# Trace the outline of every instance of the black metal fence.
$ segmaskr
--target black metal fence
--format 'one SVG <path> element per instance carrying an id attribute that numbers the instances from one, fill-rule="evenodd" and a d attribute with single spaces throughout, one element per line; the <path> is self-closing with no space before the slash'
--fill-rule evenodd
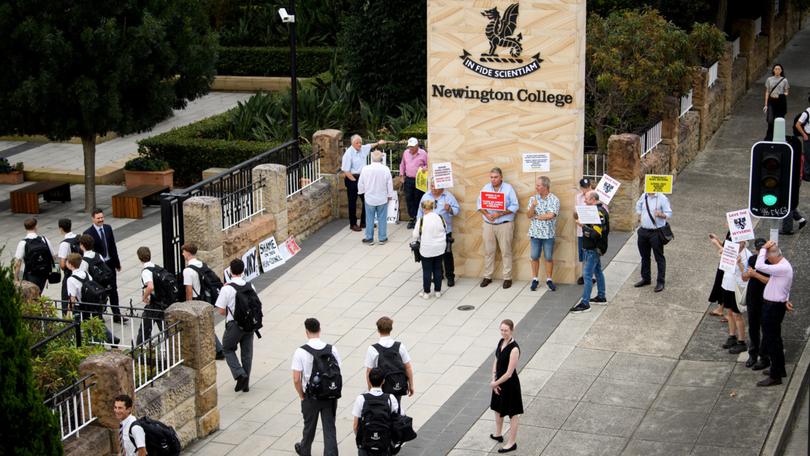
<path id="1" fill-rule="evenodd" d="M 50 342 L 64 337 L 73 338 L 75 347 L 80 347 L 82 344 L 82 333 L 80 323 L 73 320 L 35 316 L 22 316 L 23 320 L 28 323 L 29 327 L 39 329 L 38 333 L 44 336 L 30 347 L 33 356 L 40 352 L 39 351 L 44 349 Z"/>

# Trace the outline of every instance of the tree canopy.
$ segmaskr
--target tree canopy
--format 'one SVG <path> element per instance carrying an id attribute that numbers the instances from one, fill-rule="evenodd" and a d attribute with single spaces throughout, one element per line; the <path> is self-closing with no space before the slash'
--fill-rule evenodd
<path id="1" fill-rule="evenodd" d="M 89 211 L 95 206 L 95 136 L 113 132 L 124 134 L 147 130 L 170 115 L 173 109 L 183 108 L 188 101 L 206 93 L 213 78 L 216 39 L 209 29 L 207 16 L 200 3 L 194 0 L 0 0 L 0 55 L 4 56 L 5 69 L 0 74 L 0 133 L 23 134 L 43 134 L 53 140 L 81 137 L 83 143 L 86 192 L 85 209 Z"/>

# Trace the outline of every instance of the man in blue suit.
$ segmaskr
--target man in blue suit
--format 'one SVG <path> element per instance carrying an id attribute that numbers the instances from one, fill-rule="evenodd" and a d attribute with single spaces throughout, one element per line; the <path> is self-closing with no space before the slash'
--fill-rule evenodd
<path id="1" fill-rule="evenodd" d="M 112 308 L 114 322 L 122 323 L 128 320 L 121 316 L 119 307 L 119 298 L 117 288 L 117 272 L 121 272 L 121 265 L 111 225 L 104 224 L 104 215 L 102 209 L 96 207 L 92 213 L 92 221 L 93 225 L 83 232 L 94 238 L 94 250 L 105 262 L 113 272 L 113 278 L 109 298 L 109 302 Z"/>

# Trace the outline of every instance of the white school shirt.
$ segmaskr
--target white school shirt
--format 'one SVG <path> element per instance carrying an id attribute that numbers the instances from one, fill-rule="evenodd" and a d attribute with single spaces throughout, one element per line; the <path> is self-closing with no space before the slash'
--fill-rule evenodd
<path id="1" fill-rule="evenodd" d="M 302 372 L 302 384 L 305 391 L 311 374 L 313 363 L 313 356 L 301 347 L 300 347 L 295 350 L 292 361 L 291 370 Z M 319 338 L 313 338 L 308 340 L 307 345 L 316 350 L 322 350 L 327 344 Z M 332 344 L 332 353 L 336 360 L 339 367 L 342 367 L 342 362 L 339 354 L 335 346 Z"/>
<path id="2" fill-rule="evenodd" d="M 245 285 L 246 283 L 242 275 L 238 277 L 233 277 L 230 282 L 222 287 L 219 295 L 215 304 L 216 308 L 226 309 L 226 323 L 233 320 L 233 314 L 235 310 L 235 300 L 237 292 L 233 286 L 229 286 L 229 284 L 233 284 L 241 286 Z"/>
<path id="3" fill-rule="evenodd" d="M 152 268 L 156 265 L 152 262 L 147 262 L 143 264 L 143 268 L 141 273 L 141 277 L 143 288 L 145 288 L 147 283 L 152 282 L 154 280 L 153 276 L 153 272 L 146 268 Z M 154 282 L 153 285 L 154 288 Z"/>
<path id="4" fill-rule="evenodd" d="M 190 285 L 192 288 L 192 297 L 195 298 L 199 297 L 201 286 L 199 274 L 194 270 L 189 267 L 185 267 L 182 273 L 183 275 L 183 283 L 184 287 Z M 189 261 L 188 266 L 194 266 L 199 268 L 203 266 L 203 262 L 195 258 Z M 185 297 L 185 288 L 183 294 Z"/>
<path id="5" fill-rule="evenodd" d="M 78 270 L 81 271 L 87 272 L 89 268 L 89 264 L 87 260 L 84 260 L 85 258 L 90 259 L 92 259 L 96 257 L 97 253 L 91 250 L 89 250 L 84 252 L 83 256 L 83 260 Z"/>
<path id="6" fill-rule="evenodd" d="M 369 346 L 365 358 L 365 368 L 373 368 L 377 367 L 379 354 L 373 346 Z M 399 353 L 403 363 L 404 364 L 410 363 L 411 359 L 408 352 L 403 343 L 400 343 Z M 386 337 L 381 337 L 378 343 L 385 348 L 389 348 L 394 345 L 395 341 L 391 336 L 384 336 Z"/>
<path id="7" fill-rule="evenodd" d="M 67 281 L 67 291 L 69 297 L 75 297 L 77 301 L 82 301 L 82 282 L 77 279 L 83 279 L 92 280 L 91 276 L 85 271 L 77 270 L 73 271 L 71 275 Z"/>
<path id="8" fill-rule="evenodd" d="M 136 456 L 138 448 L 145 448 L 146 444 L 145 439 L 145 433 L 142 427 L 138 425 L 132 426 L 136 419 L 134 416 L 130 415 L 120 423 L 119 430 L 119 440 L 122 445 L 123 454 L 127 456 Z M 130 433 L 131 428 L 132 438 L 136 441 L 134 446 L 129 435 Z"/>
<path id="9" fill-rule="evenodd" d="M 15 256 L 16 259 L 22 260 L 24 259 L 26 239 L 34 239 L 40 236 L 38 233 L 28 232 L 23 240 L 19 241 L 16 249 Z M 45 240 L 52 255 L 54 254 L 54 250 L 47 238 L 45 236 L 41 236 Z"/>
<path id="10" fill-rule="evenodd" d="M 360 394 L 356 399 L 353 406 L 352 410 L 352 414 L 354 417 L 361 418 L 365 399 L 364 395 Z M 396 399 L 391 395 L 389 393 L 389 403 L 392 414 L 398 412 L 398 407 Z M 373 387 L 367 392 L 374 396 L 380 396 L 384 393 L 379 387 Z"/>
<path id="11" fill-rule="evenodd" d="M 65 241 L 70 239 L 74 239 L 78 236 L 74 233 L 70 232 L 65 234 L 63 241 L 61 241 L 58 248 L 57 257 L 62 259 L 66 259 L 66 258 L 71 252 L 69 243 Z"/>

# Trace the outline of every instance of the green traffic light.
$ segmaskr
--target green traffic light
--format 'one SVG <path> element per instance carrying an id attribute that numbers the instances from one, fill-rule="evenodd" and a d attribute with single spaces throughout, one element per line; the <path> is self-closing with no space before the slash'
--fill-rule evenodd
<path id="1" fill-rule="evenodd" d="M 767 194 L 762 196 L 762 200 L 765 205 L 771 207 L 769 206 L 774 206 L 777 202 L 777 196 L 771 194 Z"/>

